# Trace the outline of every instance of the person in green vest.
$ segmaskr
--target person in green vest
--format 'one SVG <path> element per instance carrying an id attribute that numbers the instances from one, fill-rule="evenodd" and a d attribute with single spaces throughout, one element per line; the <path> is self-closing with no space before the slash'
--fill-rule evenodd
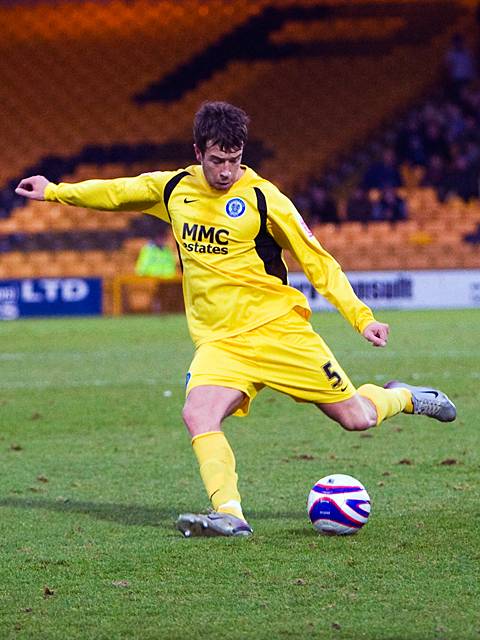
<path id="1" fill-rule="evenodd" d="M 168 278 L 176 275 L 176 259 L 174 253 L 166 243 L 166 231 L 163 230 L 157 233 L 156 237 L 145 244 L 141 249 L 136 262 L 135 269 L 135 274 L 143 276 L 150 276 Z"/>

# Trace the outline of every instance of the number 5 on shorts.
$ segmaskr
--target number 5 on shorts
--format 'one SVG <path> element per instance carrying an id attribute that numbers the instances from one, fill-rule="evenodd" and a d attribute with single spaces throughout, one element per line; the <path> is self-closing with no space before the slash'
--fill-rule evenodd
<path id="1" fill-rule="evenodd" d="M 339 387 L 342 383 L 342 379 L 338 372 L 332 369 L 332 364 L 329 360 L 322 368 L 326 375 L 328 379 L 332 381 L 332 388 L 335 389 Z"/>

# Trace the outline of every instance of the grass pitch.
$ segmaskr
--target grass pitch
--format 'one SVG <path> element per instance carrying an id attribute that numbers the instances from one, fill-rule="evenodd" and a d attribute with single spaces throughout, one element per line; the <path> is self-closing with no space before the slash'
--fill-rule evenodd
<path id="1" fill-rule="evenodd" d="M 262 638 L 381 639 L 471 639 L 480 637 L 478 498 L 480 463 L 478 448 L 478 388 L 480 380 L 479 311 L 380 313 L 378 317 L 391 323 L 393 333 L 387 350 L 372 349 L 335 314 L 316 315 L 314 322 L 356 384 L 397 378 L 442 387 L 458 405 L 458 421 L 445 425 L 425 418 L 402 415 L 367 433 L 347 433 L 309 406 L 266 390 L 259 395 L 247 420 L 228 419 L 225 429 L 236 453 L 244 506 L 256 534 L 250 539 L 183 539 L 172 527 L 178 512 L 203 509 L 208 506 L 180 415 L 185 375 L 193 352 L 183 316 L 25 321 L 1 324 L 2 348 L 0 355 L 0 506 L 0 638 L 60 639 Z M 369 524 L 354 537 L 321 537 L 310 526 L 304 505 L 310 486 L 321 477 L 333 472 L 352 474 L 365 484 L 374 503 Z"/>

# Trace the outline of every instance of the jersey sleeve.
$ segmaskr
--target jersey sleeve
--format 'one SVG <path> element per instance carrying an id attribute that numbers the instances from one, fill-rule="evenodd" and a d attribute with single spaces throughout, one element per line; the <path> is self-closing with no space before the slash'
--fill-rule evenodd
<path id="1" fill-rule="evenodd" d="M 164 201 L 163 194 L 166 183 L 174 176 L 176 172 L 163 172 L 159 171 L 132 177 L 117 178 L 108 180 L 91 180 L 75 183 L 48 184 L 45 193 L 45 200 L 57 202 L 64 204 L 106 211 L 142 211 L 156 216 L 168 222 L 169 220 Z"/>
<path id="2" fill-rule="evenodd" d="M 290 250 L 302 267 L 304 272 L 317 291 L 336 307 L 341 314 L 345 317 L 356 330 L 362 333 L 367 326 L 375 320 L 371 309 L 358 298 L 339 264 L 321 245 L 310 230 L 291 201 L 278 190 L 267 190 L 266 194 L 268 215 L 267 229 L 282 248 Z"/>

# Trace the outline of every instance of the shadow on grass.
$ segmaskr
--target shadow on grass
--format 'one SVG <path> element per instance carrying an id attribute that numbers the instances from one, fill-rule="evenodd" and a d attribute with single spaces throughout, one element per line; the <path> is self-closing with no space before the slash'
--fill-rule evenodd
<path id="1" fill-rule="evenodd" d="M 70 500 L 66 502 L 42 498 L 35 499 L 15 497 L 8 497 L 0 500 L 0 506 L 21 509 L 41 509 L 65 513 L 73 513 L 87 515 L 97 519 L 120 523 L 125 525 L 148 526 L 172 529 L 177 514 L 174 509 L 154 508 L 145 506 L 124 504 L 87 502 Z"/>
<path id="2" fill-rule="evenodd" d="M 7 497 L 0 500 L 0 507 L 7 507 L 19 509 L 40 509 L 64 513 L 70 513 L 86 515 L 97 519 L 119 523 L 125 525 L 156 527 L 171 530 L 179 512 L 178 509 L 157 508 L 140 505 L 105 503 L 98 503 L 72 500 L 62 501 L 43 498 L 35 498 Z M 291 519 L 295 520 L 304 519 L 303 513 L 277 513 L 253 510 L 249 515 L 252 520 L 280 520 Z"/>

